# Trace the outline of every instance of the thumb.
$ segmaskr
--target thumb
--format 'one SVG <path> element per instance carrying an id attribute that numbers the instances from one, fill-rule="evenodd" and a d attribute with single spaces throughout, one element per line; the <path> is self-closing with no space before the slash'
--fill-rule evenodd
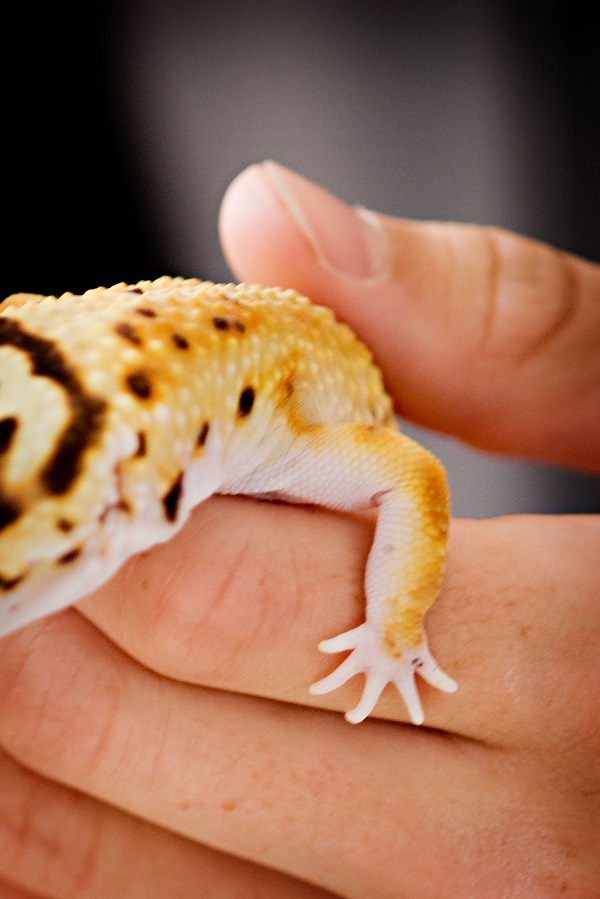
<path id="1" fill-rule="evenodd" d="M 220 224 L 222 244 L 230 266 L 240 280 L 291 287 L 332 308 L 372 348 L 400 414 L 420 424 L 452 434 L 482 448 L 592 469 L 600 468 L 600 267 L 532 240 L 494 228 L 451 223 L 417 222 L 392 218 L 351 207 L 300 176 L 269 161 L 246 169 L 231 184 L 222 203 Z"/>

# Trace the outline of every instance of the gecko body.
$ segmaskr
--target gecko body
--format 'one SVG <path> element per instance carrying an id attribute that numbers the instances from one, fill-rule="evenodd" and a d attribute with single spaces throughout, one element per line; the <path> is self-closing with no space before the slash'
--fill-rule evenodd
<path id="1" fill-rule="evenodd" d="M 73 603 L 109 579 L 130 556 L 170 538 L 183 525 L 193 507 L 214 493 L 268 496 L 348 511 L 377 506 L 378 521 L 365 575 L 367 614 L 363 625 L 319 645 L 324 652 L 351 652 L 335 671 L 310 689 L 316 694 L 335 689 L 358 672 L 366 675 L 361 702 L 345 717 L 362 721 L 373 709 L 386 683 L 397 684 L 415 724 L 424 719 L 413 677 L 416 671 L 438 688 L 451 692 L 456 684 L 438 668 L 427 647 L 422 618 L 440 590 L 450 507 L 442 464 L 396 428 L 391 402 L 369 351 L 331 312 L 292 291 L 166 277 L 57 297 L 17 294 L 0 305 L 0 636 Z"/>

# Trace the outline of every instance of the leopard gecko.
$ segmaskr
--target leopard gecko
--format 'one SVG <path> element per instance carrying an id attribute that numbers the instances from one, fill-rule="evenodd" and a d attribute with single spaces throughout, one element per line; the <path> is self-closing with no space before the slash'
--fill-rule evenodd
<path id="1" fill-rule="evenodd" d="M 414 724 L 424 721 L 414 672 L 439 689 L 452 692 L 457 684 L 438 667 L 427 646 L 422 618 L 440 591 L 450 510 L 445 472 L 439 460 L 398 430 L 381 375 L 368 349 L 327 309 L 290 290 L 165 277 L 155 280 L 48 297 L 17 293 L 0 305 L 0 636 L 73 603 L 109 579 L 130 556 L 169 538 L 181 528 L 193 507 L 214 493 L 253 495 L 347 511 L 377 507 L 377 525 L 365 572 L 366 620 L 357 627 L 319 644 L 324 653 L 350 652 L 334 671 L 309 689 L 316 695 L 332 691 L 360 672 L 366 675 L 361 700 L 345 717 L 355 723 L 369 716 L 387 683 L 397 686 Z"/>

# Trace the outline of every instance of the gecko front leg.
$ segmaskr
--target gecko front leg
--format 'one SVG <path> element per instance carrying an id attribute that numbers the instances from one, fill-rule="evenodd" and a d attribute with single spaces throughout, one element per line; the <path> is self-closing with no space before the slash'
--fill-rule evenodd
<path id="1" fill-rule="evenodd" d="M 365 580 L 367 603 L 366 621 L 358 627 L 321 643 L 319 648 L 328 654 L 351 650 L 350 654 L 332 674 L 312 686 L 311 693 L 322 694 L 334 690 L 356 674 L 365 673 L 365 684 L 360 703 L 345 715 L 348 722 L 359 723 L 370 714 L 387 683 L 393 683 L 401 694 L 413 723 L 421 724 L 425 718 L 415 683 L 415 672 L 436 688 L 449 692 L 456 691 L 456 683 L 439 668 L 428 647 L 422 618 L 438 596 L 443 573 L 449 517 L 449 504 L 445 474 L 441 463 L 419 445 L 397 432 L 379 428 L 369 443 L 376 456 L 382 458 L 382 475 L 386 481 L 391 473 L 394 483 L 373 494 L 370 501 L 379 508 L 375 538 L 368 558 Z"/>
<path id="2" fill-rule="evenodd" d="M 438 689 L 452 693 L 457 684 L 439 668 L 428 648 L 422 619 L 439 593 L 443 573 L 449 518 L 449 500 L 444 467 L 428 451 L 392 427 L 361 424 L 332 424 L 328 425 L 307 425 L 297 432 L 285 457 L 274 464 L 258 468 L 230 492 L 279 494 L 334 509 L 349 511 L 377 506 L 378 516 L 374 540 L 368 559 L 365 578 L 366 621 L 358 627 L 321 643 L 319 648 L 326 653 L 352 651 L 334 672 L 311 687 L 312 694 L 323 694 L 336 689 L 356 674 L 365 673 L 365 685 L 359 705 L 345 715 L 348 721 L 358 724 L 372 712 L 387 682 L 395 685 L 405 701 L 411 720 L 417 725 L 425 720 L 415 683 L 415 672 Z"/>

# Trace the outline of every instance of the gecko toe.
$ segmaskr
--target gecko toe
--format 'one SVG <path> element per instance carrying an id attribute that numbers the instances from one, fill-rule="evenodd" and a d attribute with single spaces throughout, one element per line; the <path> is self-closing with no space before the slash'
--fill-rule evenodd
<path id="1" fill-rule="evenodd" d="M 423 679 L 436 688 L 444 692 L 451 693 L 457 690 L 457 683 L 441 669 L 433 657 L 427 645 L 424 645 L 413 655 L 412 662 L 414 669 Z"/>
<path id="2" fill-rule="evenodd" d="M 342 651 L 351 650 L 358 646 L 361 641 L 362 636 L 366 627 L 366 623 L 339 635 L 335 637 L 319 642 L 319 650 L 328 654 L 334 654 Z"/>
<path id="3" fill-rule="evenodd" d="M 388 682 L 387 674 L 376 670 L 372 670 L 366 674 L 365 684 L 361 698 L 357 706 L 353 709 L 348 711 L 345 715 L 347 722 L 355 724 L 360 723 L 366 719 L 374 709 L 379 698 L 385 687 Z"/>

